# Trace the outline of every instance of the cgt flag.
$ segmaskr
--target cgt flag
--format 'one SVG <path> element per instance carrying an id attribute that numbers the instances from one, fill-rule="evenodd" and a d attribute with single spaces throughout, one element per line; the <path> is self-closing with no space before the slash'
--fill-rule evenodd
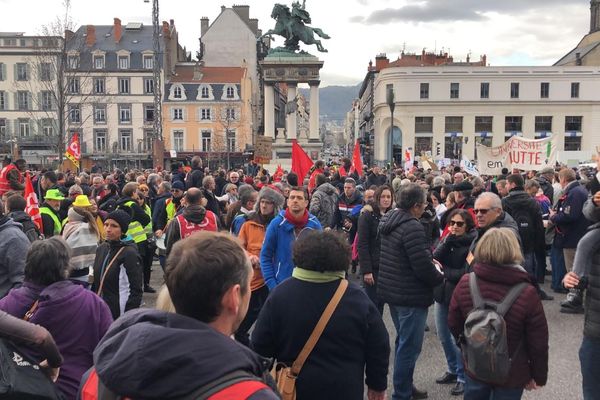
<path id="1" fill-rule="evenodd" d="M 79 162 L 81 158 L 81 153 L 80 146 L 79 135 L 76 131 L 72 136 L 68 147 L 64 155 L 79 169 Z"/>
<path id="2" fill-rule="evenodd" d="M 358 140 L 357 139 L 354 148 L 352 161 L 353 165 L 353 169 L 358 175 L 362 177 L 364 172 L 363 169 L 363 165 L 360 152 L 360 145 Z"/>
<path id="3" fill-rule="evenodd" d="M 301 184 L 310 170 L 314 163 L 301 146 L 297 142 L 296 140 L 292 140 L 292 165 L 291 170 L 298 175 L 300 185 Z"/>
<path id="4" fill-rule="evenodd" d="M 26 200 L 26 207 L 25 211 L 31 218 L 38 229 L 38 230 L 42 231 L 42 218 L 41 218 L 37 196 L 33 188 L 32 182 L 28 172 L 25 178 L 25 185 L 24 196 Z"/>

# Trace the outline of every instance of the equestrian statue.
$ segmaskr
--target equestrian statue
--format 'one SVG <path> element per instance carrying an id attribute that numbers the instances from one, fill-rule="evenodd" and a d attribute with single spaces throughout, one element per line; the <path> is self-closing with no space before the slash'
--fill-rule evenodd
<path id="1" fill-rule="evenodd" d="M 310 24 L 311 20 L 310 15 L 305 8 L 305 4 L 306 0 L 303 0 L 302 4 L 298 1 L 293 2 L 291 12 L 287 5 L 275 4 L 272 11 L 271 17 L 276 20 L 276 24 L 274 28 L 265 33 L 263 37 L 267 36 L 278 35 L 285 38 L 284 46 L 283 50 L 293 52 L 300 50 L 299 41 L 309 45 L 315 44 L 320 52 L 328 52 L 322 45 L 321 41 L 316 38 L 315 34 L 324 39 L 331 38 L 320 29 L 311 27 L 304 24 Z"/>

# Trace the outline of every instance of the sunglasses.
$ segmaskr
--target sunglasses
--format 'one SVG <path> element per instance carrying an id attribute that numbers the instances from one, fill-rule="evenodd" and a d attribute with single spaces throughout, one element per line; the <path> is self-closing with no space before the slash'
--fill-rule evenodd
<path id="1" fill-rule="evenodd" d="M 492 208 L 488 209 L 473 209 L 473 212 L 476 214 L 486 215 Z"/>
<path id="2" fill-rule="evenodd" d="M 465 222 L 463 221 L 458 221 L 450 220 L 448 223 L 449 226 L 453 226 L 455 225 L 459 228 L 463 227 L 465 224 Z"/>

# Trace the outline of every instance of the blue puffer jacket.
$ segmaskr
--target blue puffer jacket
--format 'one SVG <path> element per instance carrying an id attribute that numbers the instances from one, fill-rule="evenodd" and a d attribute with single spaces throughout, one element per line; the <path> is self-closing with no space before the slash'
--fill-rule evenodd
<path id="1" fill-rule="evenodd" d="M 280 283 L 291 276 L 294 265 L 292 258 L 292 248 L 297 236 L 294 229 L 294 225 L 285 218 L 285 211 L 281 211 L 270 223 L 267 229 L 262 249 L 260 255 L 260 263 L 263 276 L 270 291 Z M 314 215 L 310 214 L 306 225 L 300 233 L 306 230 L 322 230 L 322 227 L 318 219 Z"/>

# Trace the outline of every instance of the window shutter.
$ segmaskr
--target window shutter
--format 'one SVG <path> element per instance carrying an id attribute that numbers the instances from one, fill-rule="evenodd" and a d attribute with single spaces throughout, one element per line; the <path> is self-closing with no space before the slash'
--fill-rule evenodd
<path id="1" fill-rule="evenodd" d="M 5 69 L 5 65 L 4 63 L 0 63 L 0 81 L 2 81 L 6 79 L 5 74 L 6 74 Z"/>
<path id="2" fill-rule="evenodd" d="M 31 92 L 27 92 L 27 103 L 28 101 L 27 108 L 28 110 L 32 110 L 34 109 L 32 101 L 32 96 Z"/>
<path id="3" fill-rule="evenodd" d="M 27 63 L 25 64 L 26 68 L 26 79 L 24 79 L 28 81 L 30 79 L 31 69 L 29 63 Z"/>
<path id="4" fill-rule="evenodd" d="M 38 100 L 38 105 L 37 109 L 39 110 L 43 110 L 44 109 L 43 98 L 43 92 L 39 92 L 37 98 L 38 96 L 37 102 Z"/>
<path id="5" fill-rule="evenodd" d="M 17 110 L 19 109 L 18 96 L 18 92 L 15 92 L 14 95 L 14 101 L 15 99 L 14 105 L 14 109 Z"/>

